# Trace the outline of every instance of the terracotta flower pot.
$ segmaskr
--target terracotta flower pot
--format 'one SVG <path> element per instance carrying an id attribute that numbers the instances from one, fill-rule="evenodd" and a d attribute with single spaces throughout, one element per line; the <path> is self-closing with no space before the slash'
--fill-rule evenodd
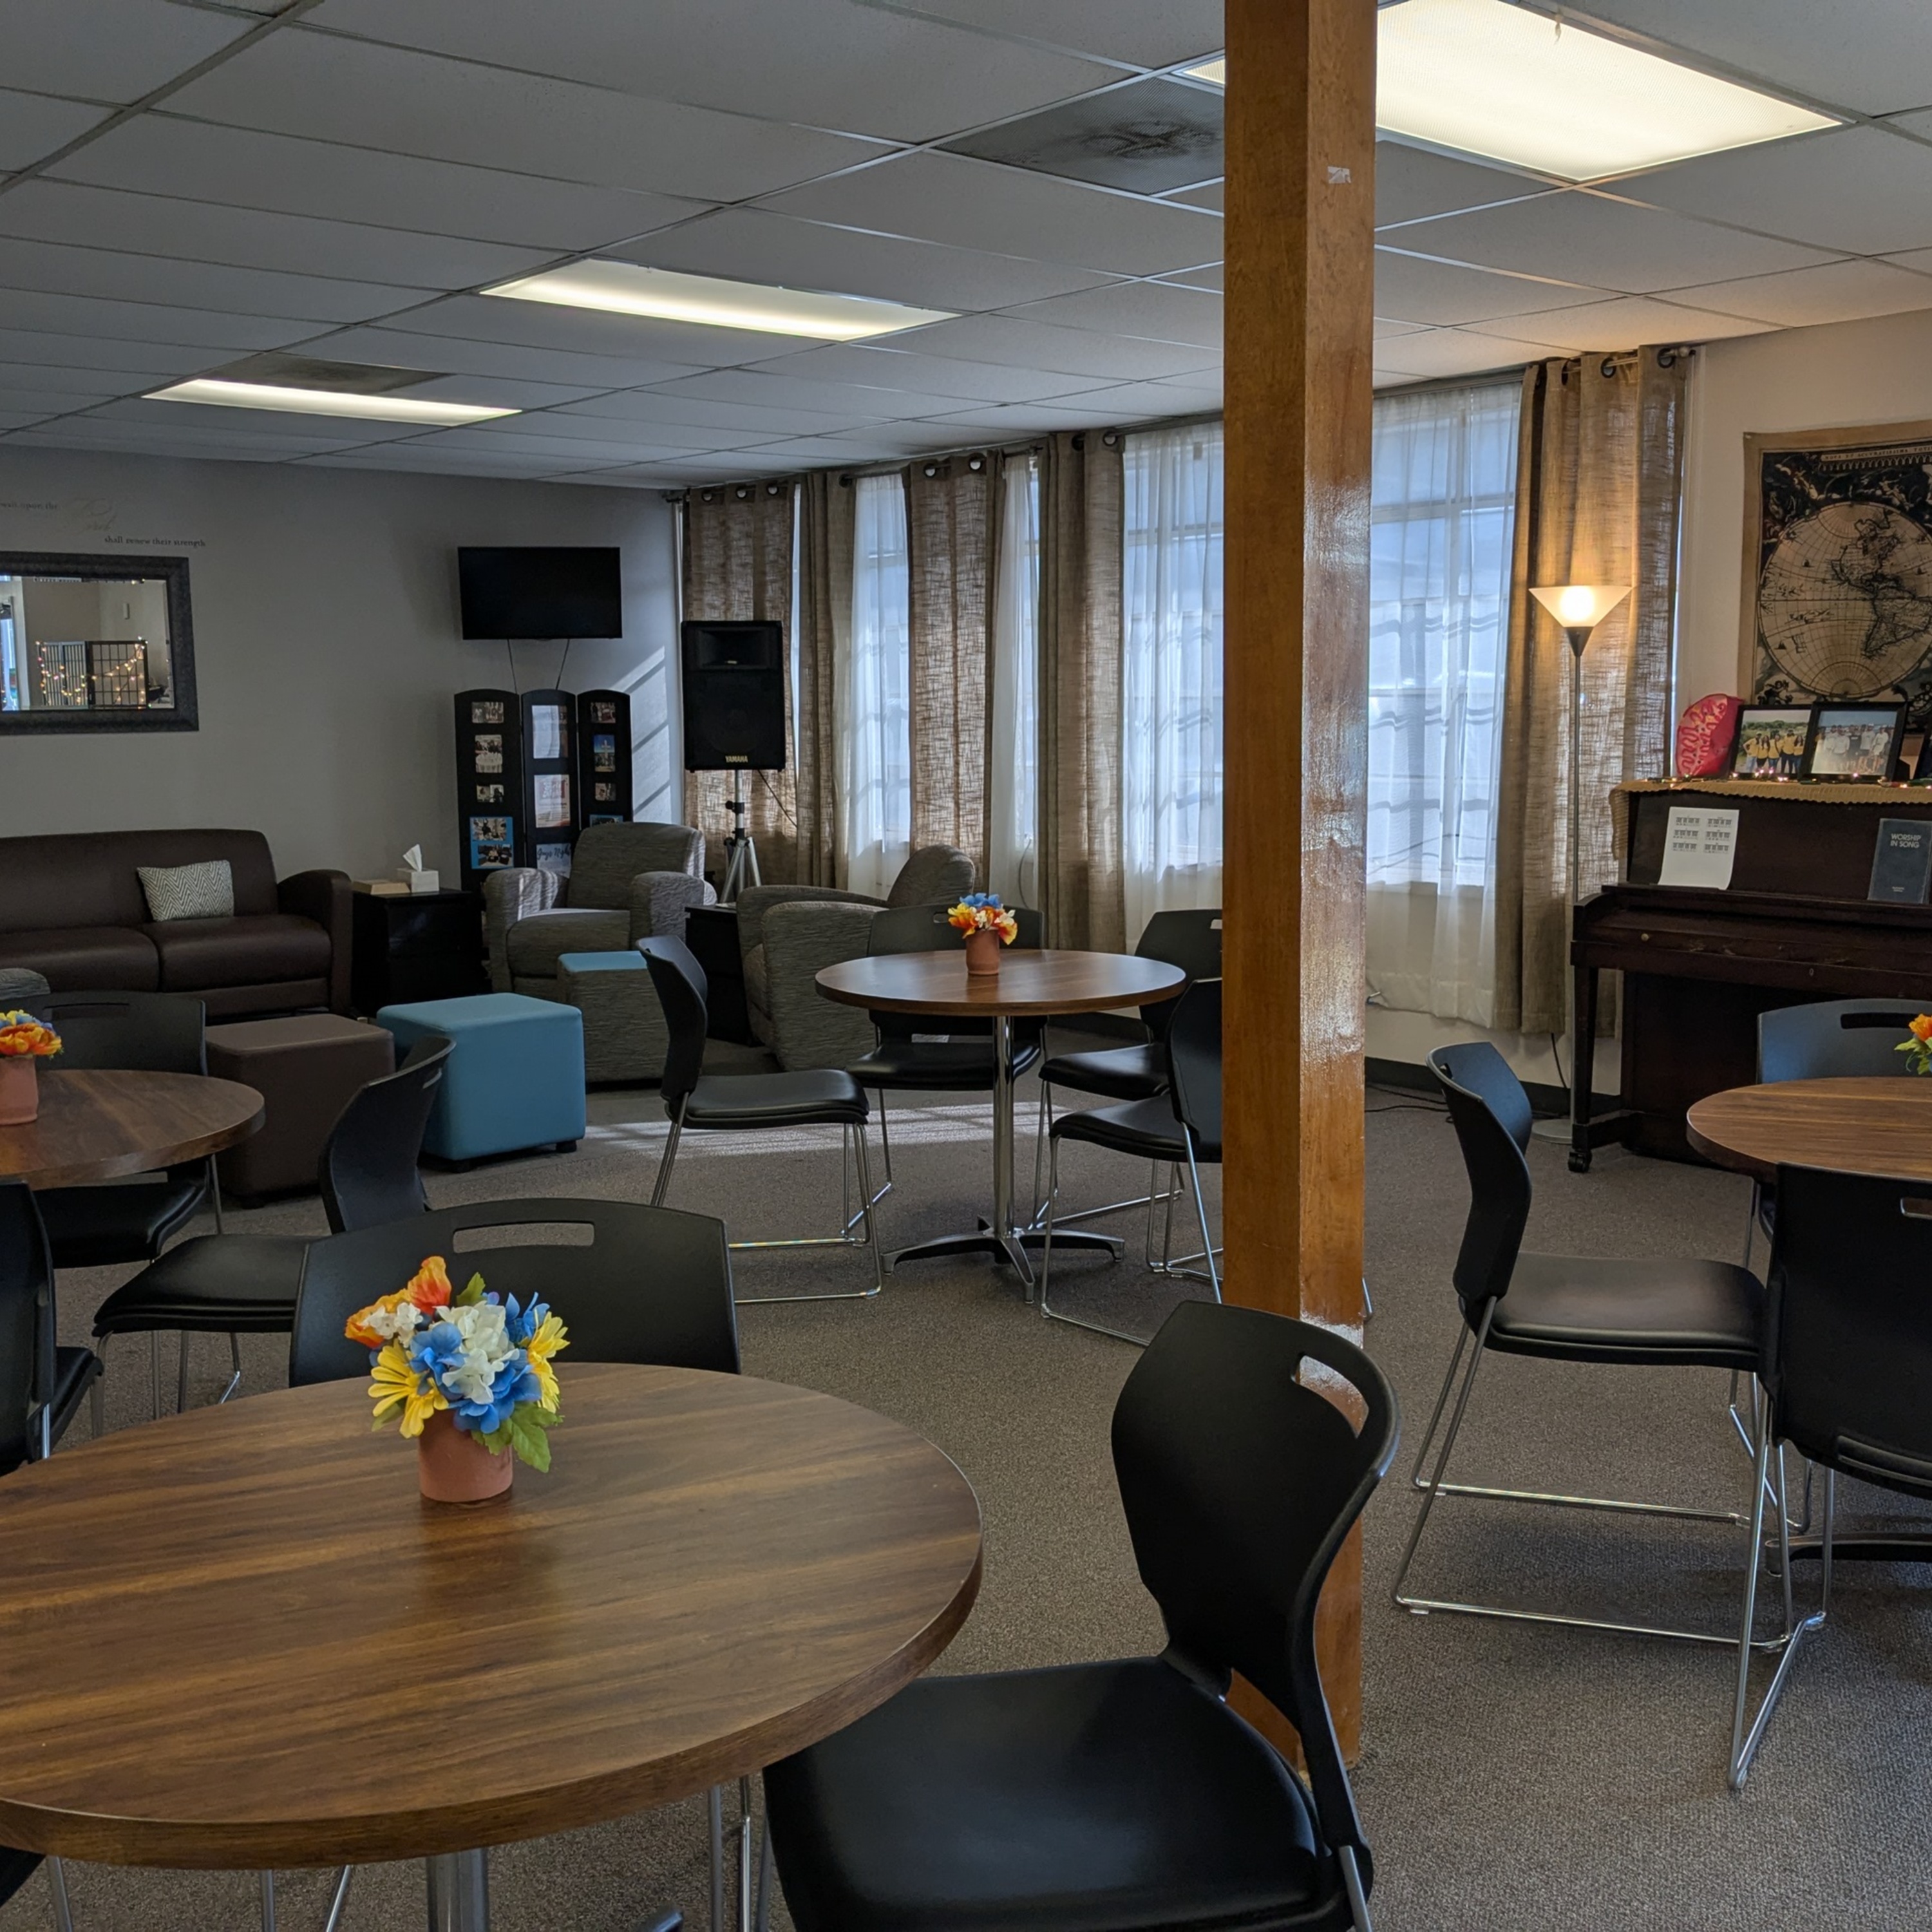
<path id="1" fill-rule="evenodd" d="M 473 1504 L 508 1493 L 514 1478 L 514 1456 L 508 1448 L 494 1456 L 472 1433 L 458 1429 L 448 1411 L 442 1411 L 430 1416 L 418 1441 L 419 1488 L 425 1499 L 442 1503 Z"/>
<path id="2" fill-rule="evenodd" d="M 967 934 L 964 947 L 968 976 L 997 976 L 999 971 L 1002 941 L 998 932 L 984 928 Z"/>
<path id="3" fill-rule="evenodd" d="M 22 1124 L 32 1122 L 38 1118 L 39 1099 L 36 1058 L 31 1055 L 10 1055 L 0 1058 L 0 1126 Z"/>

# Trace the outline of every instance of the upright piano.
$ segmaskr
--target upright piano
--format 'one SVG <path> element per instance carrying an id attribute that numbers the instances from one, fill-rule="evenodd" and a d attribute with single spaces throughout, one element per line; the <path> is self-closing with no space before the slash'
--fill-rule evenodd
<path id="1" fill-rule="evenodd" d="M 1755 1080 L 1756 1017 L 1774 1006 L 1855 996 L 1910 1000 L 1932 1011 L 1932 906 L 1874 903 L 1867 898 L 1881 819 L 1932 819 L 1932 791 L 1897 784 L 1692 779 L 1624 784 L 1612 796 L 1622 852 L 1622 881 L 1586 900 L 1576 911 L 1571 950 L 1580 1038 L 1594 1038 L 1601 971 L 1622 973 L 1621 1110 L 1593 1118 L 1591 1053 L 1575 1054 L 1570 1166 L 1586 1172 L 1592 1147 L 1618 1140 L 1644 1154 L 1694 1160 L 1685 1138 L 1685 1112 L 1701 1097 Z M 1740 812 L 1731 885 L 1721 892 L 1658 885 L 1672 805 L 1735 806 Z"/>

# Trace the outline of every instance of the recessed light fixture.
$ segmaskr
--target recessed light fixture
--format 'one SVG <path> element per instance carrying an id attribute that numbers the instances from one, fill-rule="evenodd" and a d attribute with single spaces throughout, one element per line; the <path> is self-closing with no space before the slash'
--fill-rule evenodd
<path id="1" fill-rule="evenodd" d="M 1226 62 L 1225 56 L 1217 56 L 1194 66 L 1186 68 L 1181 70 L 1184 76 L 1216 86 L 1225 87 L 1226 77 Z"/>
<path id="2" fill-rule="evenodd" d="M 852 340 L 902 331 L 952 318 L 950 314 L 866 298 L 808 292 L 607 261 L 585 261 L 484 290 L 490 296 L 640 316 L 829 340 Z"/>
<path id="3" fill-rule="evenodd" d="M 367 420 L 390 421 L 435 426 L 454 426 L 516 415 L 518 410 L 384 394 L 359 394 L 333 391 L 203 378 L 185 381 L 148 394 L 146 400 L 190 403 Z"/>
<path id="4" fill-rule="evenodd" d="M 1438 147 L 1513 164 L 1568 181 L 1589 181 L 1840 124 L 1828 116 L 1507 0 L 1400 0 L 1380 7 L 1378 27 L 1377 127 Z M 1185 70 L 1194 77 L 1225 85 L 1225 60 Z"/>

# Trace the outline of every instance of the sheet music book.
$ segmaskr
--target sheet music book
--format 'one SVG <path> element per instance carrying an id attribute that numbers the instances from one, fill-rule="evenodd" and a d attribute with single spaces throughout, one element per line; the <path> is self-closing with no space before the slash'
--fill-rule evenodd
<path id="1" fill-rule="evenodd" d="M 1923 820 L 1881 819 L 1876 839 L 1874 858 L 1868 897 L 1871 901 L 1904 904 L 1925 904 L 1932 883 L 1932 824 Z"/>
<path id="2" fill-rule="evenodd" d="M 1731 884 L 1740 813 L 1739 808 L 1671 807 L 1669 812 L 1665 851 L 1658 879 L 1659 885 L 1723 890 Z"/>

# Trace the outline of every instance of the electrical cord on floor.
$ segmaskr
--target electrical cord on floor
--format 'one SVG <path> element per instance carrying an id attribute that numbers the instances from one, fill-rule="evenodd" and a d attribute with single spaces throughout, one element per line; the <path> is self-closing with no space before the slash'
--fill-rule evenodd
<path id="1" fill-rule="evenodd" d="M 1558 1048 L 1558 1036 L 1552 1030 L 1549 1036 L 1552 1063 L 1556 1073 L 1559 1087 L 1567 1098 L 1570 1091 L 1569 1082 L 1564 1076 Z"/>

